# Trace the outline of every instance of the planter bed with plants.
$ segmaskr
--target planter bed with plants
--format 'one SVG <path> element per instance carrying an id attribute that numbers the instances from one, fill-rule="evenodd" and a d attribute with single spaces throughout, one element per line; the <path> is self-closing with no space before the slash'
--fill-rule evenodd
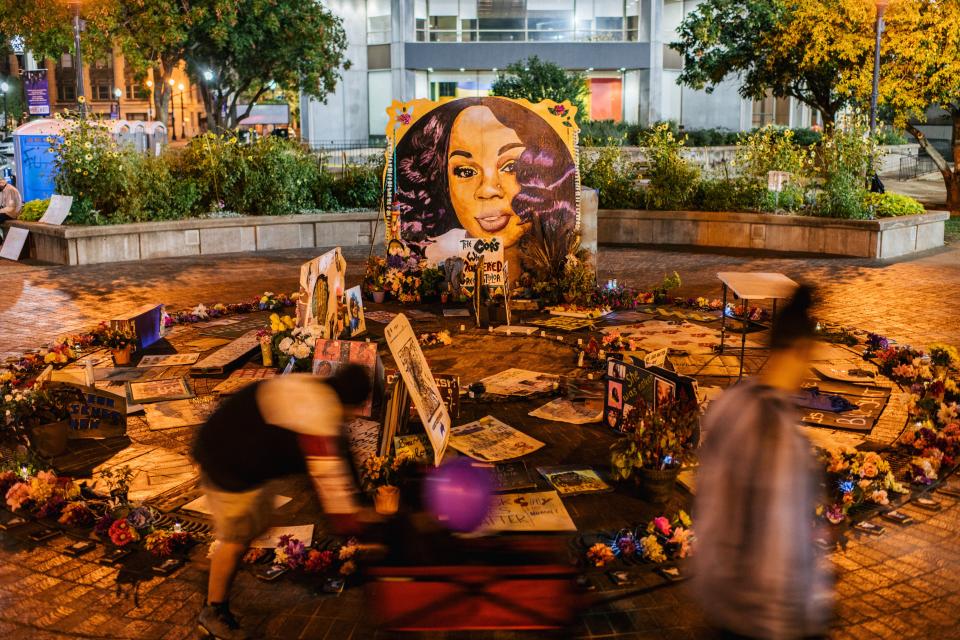
<path id="1" fill-rule="evenodd" d="M 666 211 L 607 209 L 598 212 L 598 240 L 600 245 L 661 245 L 711 247 L 885 259 L 895 258 L 944 246 L 944 225 L 951 215 L 944 211 L 931 211 L 922 214 L 872 220 L 853 220 L 794 215 L 701 211 Z"/>

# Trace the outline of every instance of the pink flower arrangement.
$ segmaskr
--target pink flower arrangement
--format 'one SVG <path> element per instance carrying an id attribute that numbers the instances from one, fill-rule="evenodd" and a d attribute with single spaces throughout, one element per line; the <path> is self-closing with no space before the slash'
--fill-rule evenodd
<path id="1" fill-rule="evenodd" d="M 661 534 L 665 536 L 670 536 L 672 532 L 669 520 L 666 518 L 661 516 L 653 519 L 653 527 L 656 532 Z"/>
<path id="2" fill-rule="evenodd" d="M 27 483 L 19 482 L 10 487 L 6 493 L 5 498 L 7 506 L 13 511 L 19 510 L 32 500 L 30 492 L 30 487 Z"/>

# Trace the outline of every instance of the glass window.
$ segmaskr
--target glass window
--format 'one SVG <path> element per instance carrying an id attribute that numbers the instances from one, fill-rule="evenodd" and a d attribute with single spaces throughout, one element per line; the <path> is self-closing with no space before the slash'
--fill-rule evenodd
<path id="1" fill-rule="evenodd" d="M 387 110 L 392 100 L 392 79 L 390 71 L 370 71 L 368 75 L 368 104 L 369 134 L 375 136 L 383 136 L 387 127 L 388 121 Z"/>
<path id="2" fill-rule="evenodd" d="M 55 73 L 57 97 L 57 102 L 72 102 L 76 100 L 76 72 L 73 66 L 72 56 L 64 54 L 56 64 Z"/>
<path id="3" fill-rule="evenodd" d="M 478 5 L 477 10 L 479 37 L 480 41 L 525 41 L 526 18 L 527 14 L 523 2 L 510 0 L 486 0 Z"/>
<path id="4" fill-rule="evenodd" d="M 124 80 L 125 86 L 125 93 L 126 99 L 144 101 L 148 99 L 149 95 L 147 87 L 145 85 L 145 81 L 139 81 L 131 75 L 127 75 Z"/>
<path id="5" fill-rule="evenodd" d="M 384 44 L 390 42 L 391 34 L 391 4 L 390 0 L 367 0 L 367 44 Z"/>
<path id="6" fill-rule="evenodd" d="M 429 20 L 429 38 L 431 42 L 457 42 L 457 17 L 455 16 L 431 16 Z"/>
<path id="7" fill-rule="evenodd" d="M 650 33 L 649 22 L 651 10 L 650 0 L 627 0 L 625 4 L 626 39 L 629 41 L 648 42 L 650 38 Z"/>
<path id="8" fill-rule="evenodd" d="M 772 95 L 768 95 L 762 99 L 753 101 L 752 110 L 752 126 L 757 127 L 761 127 L 775 122 L 776 100 Z"/>
<path id="9" fill-rule="evenodd" d="M 90 93 L 91 99 L 95 101 L 110 101 L 114 99 L 113 92 L 113 73 L 112 58 L 108 60 L 104 59 L 97 60 L 89 67 L 90 86 L 91 84 Z"/>

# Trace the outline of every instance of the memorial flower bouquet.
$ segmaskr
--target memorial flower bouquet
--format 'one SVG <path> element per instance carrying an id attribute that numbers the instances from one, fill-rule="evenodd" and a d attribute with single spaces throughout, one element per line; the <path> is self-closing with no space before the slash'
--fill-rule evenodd
<path id="1" fill-rule="evenodd" d="M 173 529 L 157 529 L 148 534 L 144 538 L 144 547 L 155 556 L 162 557 L 167 557 L 177 552 L 180 552 L 185 550 L 196 541 L 196 537 L 193 533 L 181 530 L 180 525 L 175 525 Z"/>
<path id="2" fill-rule="evenodd" d="M 648 523 L 644 533 L 638 529 L 633 539 L 639 543 L 639 554 L 645 559 L 655 563 L 659 563 L 686 558 L 692 555 L 695 538 L 693 532 L 691 519 L 685 511 L 681 510 L 671 519 L 663 516 L 656 517 Z"/>
<path id="3" fill-rule="evenodd" d="M 10 486 L 5 495 L 6 505 L 13 511 L 25 510 L 33 513 L 40 517 L 59 516 L 69 500 L 79 497 L 79 489 L 72 479 L 65 477 L 59 477 L 51 471 L 41 471 L 32 476 L 26 473 L 22 473 L 19 480 Z"/>
<path id="4" fill-rule="evenodd" d="M 828 504 L 818 506 L 817 515 L 825 518 L 834 525 L 844 521 L 851 508 L 868 503 L 884 506 L 888 504 L 892 493 L 907 494 L 907 489 L 897 480 L 888 462 L 879 453 L 858 451 L 848 447 L 836 447 L 828 449 L 818 449 L 818 458 L 825 467 L 827 478 Z"/>
<path id="5" fill-rule="evenodd" d="M 9 384 L 0 386 L 0 441 L 30 445 L 32 430 L 39 426 L 66 421 L 69 417 L 68 404 L 79 396 L 79 390 L 72 388 L 46 389 L 38 384 L 25 388 L 16 388 Z"/>
<path id="6" fill-rule="evenodd" d="M 362 284 L 362 288 L 364 292 L 372 296 L 375 294 L 384 292 L 386 284 L 386 274 L 387 266 L 385 258 L 378 256 L 370 256 L 367 261 L 366 269 Z M 382 298 L 378 302 L 382 302 Z"/>
<path id="7" fill-rule="evenodd" d="M 306 372 L 312 370 L 312 356 L 317 338 L 322 336 L 322 329 L 316 325 L 304 327 L 297 327 L 294 319 L 287 315 L 271 314 L 270 319 L 272 335 L 270 339 L 273 353 L 278 367 L 285 368 L 291 359 L 295 359 L 294 370 Z"/>

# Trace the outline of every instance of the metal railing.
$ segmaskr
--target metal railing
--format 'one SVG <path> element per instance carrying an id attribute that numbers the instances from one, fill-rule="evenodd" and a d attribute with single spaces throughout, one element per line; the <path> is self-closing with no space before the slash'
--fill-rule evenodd
<path id="1" fill-rule="evenodd" d="M 327 166 L 332 167 L 340 167 L 367 163 L 384 156 L 385 143 L 378 144 L 369 140 L 350 140 L 346 141 L 321 141 L 309 142 L 310 150 L 322 155 L 325 159 Z"/>
<path id="2" fill-rule="evenodd" d="M 416 37 L 418 42 L 459 42 L 464 43 L 477 42 L 641 42 L 640 29 L 605 29 L 585 30 L 563 29 L 506 29 L 502 30 L 490 29 L 418 29 Z"/>
<path id="3" fill-rule="evenodd" d="M 907 180 L 914 179 L 925 174 L 937 171 L 937 167 L 929 156 L 905 156 L 900 159 L 898 177 L 899 180 Z"/>

